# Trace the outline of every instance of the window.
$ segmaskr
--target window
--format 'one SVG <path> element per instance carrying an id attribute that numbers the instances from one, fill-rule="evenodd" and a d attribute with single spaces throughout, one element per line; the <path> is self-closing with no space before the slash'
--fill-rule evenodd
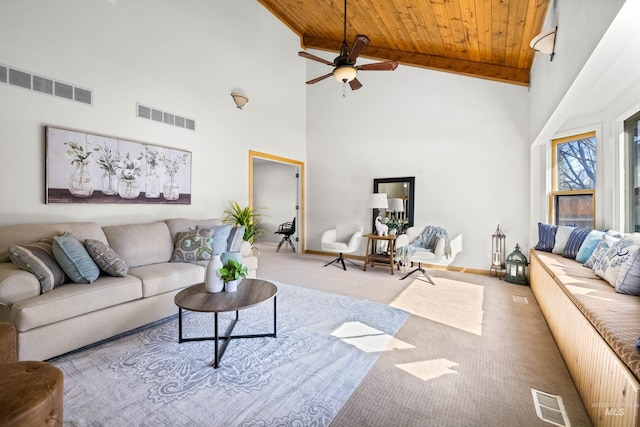
<path id="1" fill-rule="evenodd" d="M 590 228 L 595 228 L 595 196 L 596 174 L 596 139 L 595 132 L 558 139 L 552 141 L 552 190 L 550 196 L 550 217 L 556 225 L 573 225 Z"/>
<path id="2" fill-rule="evenodd" d="M 629 180 L 629 184 L 630 194 L 628 195 L 630 214 L 629 219 L 630 225 L 629 229 L 640 232 L 640 111 L 628 119 L 624 121 L 624 129 L 628 143 L 628 158 L 630 162 L 629 169 L 630 173 Z"/>

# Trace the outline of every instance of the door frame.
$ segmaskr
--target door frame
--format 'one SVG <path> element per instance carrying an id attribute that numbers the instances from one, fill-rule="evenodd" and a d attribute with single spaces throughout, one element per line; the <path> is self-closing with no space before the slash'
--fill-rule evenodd
<path id="1" fill-rule="evenodd" d="M 297 197 L 299 205 L 296 222 L 296 227 L 300 240 L 297 245 L 300 253 L 306 253 L 305 238 L 305 163 L 300 161 L 270 154 L 249 150 L 249 207 L 254 208 L 253 167 L 253 162 L 254 158 L 258 158 L 262 159 L 286 164 L 293 165 L 299 168 L 299 187 Z"/>

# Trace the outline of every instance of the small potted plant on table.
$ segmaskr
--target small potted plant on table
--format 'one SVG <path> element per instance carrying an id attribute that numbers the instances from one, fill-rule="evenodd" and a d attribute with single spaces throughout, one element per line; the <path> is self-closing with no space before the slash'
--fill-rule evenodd
<path id="1" fill-rule="evenodd" d="M 224 281 L 224 290 L 227 292 L 236 292 L 238 285 L 242 278 L 246 277 L 248 273 L 248 269 L 240 262 L 233 259 L 229 259 L 218 271 L 219 271 L 220 278 Z"/>

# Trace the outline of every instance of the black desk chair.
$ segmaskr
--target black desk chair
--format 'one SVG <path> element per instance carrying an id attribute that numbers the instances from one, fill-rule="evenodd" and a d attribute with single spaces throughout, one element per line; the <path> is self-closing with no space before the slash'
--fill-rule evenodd
<path id="1" fill-rule="evenodd" d="M 276 253 L 277 251 L 278 253 L 283 243 L 288 242 L 293 251 L 296 252 L 295 246 L 290 237 L 295 233 L 295 218 L 290 222 L 286 222 L 280 225 L 278 229 L 274 234 L 279 234 L 283 235 L 283 236 L 277 247 Z"/>

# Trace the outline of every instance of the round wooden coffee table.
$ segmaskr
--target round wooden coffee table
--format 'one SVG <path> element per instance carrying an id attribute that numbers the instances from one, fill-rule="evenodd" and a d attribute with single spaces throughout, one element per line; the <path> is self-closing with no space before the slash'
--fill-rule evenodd
<path id="1" fill-rule="evenodd" d="M 215 344 L 214 355 L 214 360 L 211 365 L 217 369 L 228 344 L 231 339 L 255 338 L 260 337 L 276 337 L 276 303 L 277 287 L 272 283 L 264 280 L 243 278 L 236 292 L 228 292 L 210 293 L 206 291 L 204 283 L 191 286 L 180 291 L 175 297 L 174 302 L 179 308 L 179 343 L 193 341 L 213 340 Z M 239 318 L 239 311 L 260 304 L 273 298 L 273 332 L 264 334 L 240 335 L 231 335 L 234 328 Z M 184 338 L 182 331 L 182 322 L 183 310 L 214 313 L 214 337 L 204 337 Z M 224 336 L 219 335 L 218 328 L 218 314 L 222 312 L 230 312 L 235 311 L 236 315 Z M 225 341 L 219 349 L 219 340 Z"/>

